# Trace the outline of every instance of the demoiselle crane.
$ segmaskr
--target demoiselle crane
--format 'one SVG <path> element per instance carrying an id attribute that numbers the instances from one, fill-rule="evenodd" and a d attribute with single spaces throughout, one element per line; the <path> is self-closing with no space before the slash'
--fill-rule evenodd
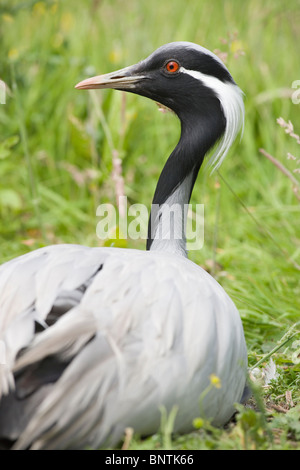
<path id="1" fill-rule="evenodd" d="M 193 429 L 193 419 L 202 416 L 218 427 L 225 424 L 235 412 L 234 403 L 242 401 L 246 387 L 247 354 L 242 323 L 235 305 L 219 284 L 205 271 L 187 258 L 184 237 L 159 236 L 165 208 L 171 204 L 188 205 L 199 169 L 207 152 L 217 143 L 211 162 L 214 167 L 219 166 L 243 124 L 244 112 L 242 93 L 223 63 L 210 51 L 193 43 L 175 42 L 163 46 L 137 64 L 109 74 L 86 79 L 77 85 L 77 89 L 108 88 L 132 92 L 152 99 L 173 110 L 181 120 L 181 135 L 160 176 L 153 201 L 159 209 L 155 217 L 150 219 L 147 252 L 128 249 L 59 245 L 42 248 L 9 261 L 0 267 L 0 339 L 5 346 L 6 360 L 0 367 L 0 442 L 2 447 L 16 449 L 67 449 L 98 448 L 116 444 L 121 440 L 126 427 L 131 427 L 141 436 L 156 432 L 160 426 L 161 406 L 169 412 L 177 406 L 174 432 L 187 432 Z M 177 220 L 175 229 L 182 233 L 185 222 L 183 217 Z M 218 377 L 218 387 L 211 386 L 212 377 Z"/>

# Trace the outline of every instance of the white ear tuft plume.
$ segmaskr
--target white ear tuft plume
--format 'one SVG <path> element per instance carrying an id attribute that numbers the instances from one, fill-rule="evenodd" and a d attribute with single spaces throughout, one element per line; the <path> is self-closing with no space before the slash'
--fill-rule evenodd
<path id="1" fill-rule="evenodd" d="M 209 161 L 209 165 L 213 166 L 213 171 L 219 168 L 235 139 L 239 131 L 244 128 L 244 112 L 243 93 L 239 87 L 235 84 L 230 82 L 224 82 L 213 76 L 204 74 L 198 71 L 191 70 L 187 70 L 181 67 L 181 71 L 188 74 L 194 78 L 202 82 L 206 86 L 212 89 L 219 99 L 223 110 L 226 121 L 226 125 L 224 134 L 221 139 Z"/>
<path id="2" fill-rule="evenodd" d="M 226 88 L 218 95 L 220 100 L 221 104 L 226 120 L 226 125 L 224 134 L 215 151 L 209 161 L 209 165 L 213 165 L 213 171 L 219 168 L 240 130 L 244 131 L 244 112 L 243 93 L 238 86 L 230 83 L 225 83 L 219 82 Z"/>

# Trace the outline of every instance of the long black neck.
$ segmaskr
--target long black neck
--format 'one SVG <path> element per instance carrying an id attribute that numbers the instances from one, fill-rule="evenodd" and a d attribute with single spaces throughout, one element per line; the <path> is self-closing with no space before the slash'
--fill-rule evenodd
<path id="1" fill-rule="evenodd" d="M 148 228 L 147 250 L 161 250 L 179 253 L 186 255 L 185 246 L 185 225 L 186 219 L 183 215 L 186 207 L 189 203 L 194 185 L 205 155 L 224 133 L 225 127 L 225 119 L 217 99 L 210 103 L 209 114 L 184 114 L 180 116 L 181 124 L 181 136 L 177 145 L 167 161 L 160 176 L 153 199 L 151 213 Z M 168 233 L 169 229 L 161 225 L 166 223 L 165 213 L 170 214 L 170 205 L 176 207 L 181 211 L 182 217 L 175 216 L 174 222 L 170 229 L 172 233 Z"/>

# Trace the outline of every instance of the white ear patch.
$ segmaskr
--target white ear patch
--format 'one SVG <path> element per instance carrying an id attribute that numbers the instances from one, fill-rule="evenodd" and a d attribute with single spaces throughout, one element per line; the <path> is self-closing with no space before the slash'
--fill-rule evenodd
<path id="1" fill-rule="evenodd" d="M 219 143 L 214 153 L 209 161 L 209 165 L 213 165 L 213 171 L 219 167 L 224 159 L 235 139 L 239 131 L 244 128 L 244 112 L 243 93 L 237 85 L 229 82 L 223 82 L 217 78 L 209 75 L 204 74 L 198 71 L 188 70 L 181 66 L 180 71 L 187 74 L 200 81 L 206 86 L 212 89 L 219 99 L 223 110 L 226 121 L 226 125 L 224 134 Z"/>

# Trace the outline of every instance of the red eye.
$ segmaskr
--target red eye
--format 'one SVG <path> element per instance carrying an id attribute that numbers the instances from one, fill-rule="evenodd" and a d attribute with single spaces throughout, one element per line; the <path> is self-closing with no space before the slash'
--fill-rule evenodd
<path id="1" fill-rule="evenodd" d="M 169 61 L 165 66 L 166 70 L 170 73 L 174 73 L 178 71 L 179 70 L 179 66 L 178 62 L 171 60 L 173 61 Z"/>

